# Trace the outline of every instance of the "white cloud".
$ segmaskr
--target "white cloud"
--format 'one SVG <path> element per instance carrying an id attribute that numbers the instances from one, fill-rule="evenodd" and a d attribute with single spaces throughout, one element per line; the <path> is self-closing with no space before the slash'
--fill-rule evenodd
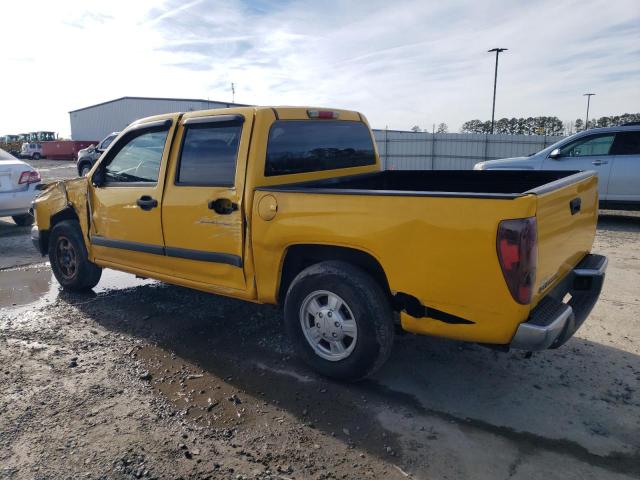
<path id="1" fill-rule="evenodd" d="M 584 115 L 584 91 L 596 92 L 591 111 L 594 116 L 640 111 L 640 11 L 635 0 L 563 2 L 552 0 L 533 2 L 427 2 L 423 1 L 385 2 L 301 2 L 172 0 L 160 6 L 155 1 L 86 1 L 36 2 L 30 0 L 3 5 L 3 17 L 16 20 L 2 23 L 0 42 L 3 47 L 0 134 L 43 129 L 69 134 L 68 110 L 126 95 L 188 97 L 230 100 L 230 82 L 236 83 L 236 101 L 259 104 L 312 104 L 358 109 L 367 115 L 374 126 L 406 129 L 416 124 L 426 127 L 444 120 L 454 132 L 465 119 L 490 117 L 494 57 L 485 51 L 496 46 L 510 48 L 500 58 L 496 116 L 556 115 L 567 121 Z"/>

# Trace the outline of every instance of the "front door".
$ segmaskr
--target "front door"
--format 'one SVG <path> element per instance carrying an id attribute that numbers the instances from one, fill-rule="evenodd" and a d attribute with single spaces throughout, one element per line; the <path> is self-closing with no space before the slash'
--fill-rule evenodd
<path id="1" fill-rule="evenodd" d="M 188 280 L 223 289 L 246 290 L 243 263 L 244 235 L 243 193 L 244 175 L 253 118 L 226 109 L 224 113 L 198 112 L 186 113 L 181 120 L 175 143 L 181 147 L 172 152 L 171 166 L 162 204 L 162 222 L 167 260 L 176 275 Z"/>
<path id="2" fill-rule="evenodd" d="M 177 117 L 173 115 L 161 120 L 142 124 L 127 131 L 100 161 L 100 165 L 90 180 L 98 185 L 90 185 L 91 239 L 93 258 L 100 263 L 107 262 L 152 271 L 161 271 L 164 258 L 164 249 L 161 219 L 161 205 L 165 167 L 168 159 L 168 147 Z"/>
<path id="3" fill-rule="evenodd" d="M 597 134 L 582 137 L 566 144 L 560 148 L 560 155 L 556 158 L 546 158 L 543 163 L 543 170 L 575 170 L 580 171 L 593 170 L 597 172 L 598 176 L 598 187 L 600 200 L 607 200 L 607 189 L 612 165 L 611 162 L 610 150 L 614 140 L 615 133 L 609 133 L 605 134 Z"/>

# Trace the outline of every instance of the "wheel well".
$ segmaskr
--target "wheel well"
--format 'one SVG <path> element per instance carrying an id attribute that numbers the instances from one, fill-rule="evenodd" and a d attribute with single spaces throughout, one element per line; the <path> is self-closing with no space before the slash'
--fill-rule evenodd
<path id="1" fill-rule="evenodd" d="M 381 286 L 391 299 L 392 297 L 386 274 L 377 259 L 370 254 L 356 249 L 344 247 L 325 245 L 302 244 L 289 247 L 286 252 L 281 274 L 280 285 L 278 292 L 278 303 L 282 304 L 292 281 L 302 270 L 312 265 L 323 261 L 334 260 L 340 260 L 360 267 L 372 276 Z"/>
<path id="2" fill-rule="evenodd" d="M 48 231 L 40 231 L 40 246 L 41 252 L 44 256 L 48 250 L 49 234 L 55 225 L 60 222 L 66 220 L 71 220 L 80 221 L 75 210 L 69 206 L 51 216 L 50 223 Z"/>

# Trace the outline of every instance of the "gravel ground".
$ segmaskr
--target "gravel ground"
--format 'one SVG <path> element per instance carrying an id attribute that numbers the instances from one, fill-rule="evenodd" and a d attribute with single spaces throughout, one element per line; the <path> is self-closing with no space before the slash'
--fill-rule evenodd
<path id="1" fill-rule="evenodd" d="M 227 478 L 231 479 L 440 478 L 576 478 L 640 478 L 640 319 L 640 215 L 602 212 L 594 251 L 609 255 L 610 263 L 602 298 L 581 330 L 562 349 L 526 356 L 521 353 L 499 353 L 475 345 L 409 335 L 399 336 L 389 363 L 373 378 L 355 385 L 335 383 L 310 373 L 294 356 L 281 330 L 281 312 L 275 307 L 255 305 L 180 288 L 107 270 L 94 294 L 72 295 L 60 291 L 44 259 L 31 253 L 27 230 L 0 221 L 0 358 L 0 478 Z"/>

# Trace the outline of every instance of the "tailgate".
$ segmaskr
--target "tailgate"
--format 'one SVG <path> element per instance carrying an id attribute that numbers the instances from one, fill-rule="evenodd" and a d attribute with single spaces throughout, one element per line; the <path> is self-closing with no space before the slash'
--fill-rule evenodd
<path id="1" fill-rule="evenodd" d="M 595 172 L 581 172 L 542 186 L 527 193 L 535 194 L 537 200 L 536 213 L 538 232 L 538 260 L 532 307 L 569 272 L 591 249 L 595 235 L 597 219 L 598 203 L 597 178 Z"/>

